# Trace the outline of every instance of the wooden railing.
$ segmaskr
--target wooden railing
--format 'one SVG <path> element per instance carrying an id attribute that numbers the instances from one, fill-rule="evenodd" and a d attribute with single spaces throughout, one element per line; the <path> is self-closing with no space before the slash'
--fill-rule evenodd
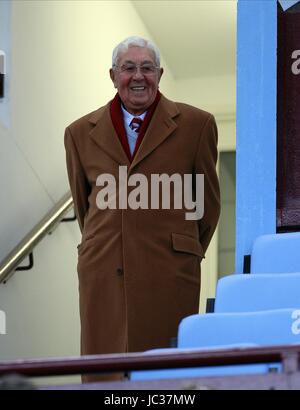
<path id="1" fill-rule="evenodd" d="M 67 358 L 59 358 L 24 360 L 19 360 L 0 362 L 0 376 L 13 373 L 31 377 L 42 376 L 67 375 L 97 373 L 125 372 L 136 370 L 140 370 L 181 368 L 207 366 L 219 366 L 241 364 L 278 363 L 282 365 L 282 372 L 254 375 L 218 377 L 186 379 L 177 380 L 159 381 L 159 388 L 182 388 L 193 380 L 194 383 L 207 384 L 212 388 L 220 387 L 230 388 L 235 385 L 244 388 L 251 385 L 255 388 L 294 388 L 300 389 L 300 380 L 299 365 L 300 345 L 294 346 L 279 346 L 231 349 L 205 350 L 187 350 L 183 352 L 161 353 L 157 354 L 151 353 L 137 353 L 102 355 Z M 97 383 L 97 389 L 108 388 L 123 388 L 134 389 L 158 386 L 156 381 L 133 382 L 126 381 L 122 382 L 107 382 Z M 74 385 L 70 388 L 88 388 L 88 385 Z"/>

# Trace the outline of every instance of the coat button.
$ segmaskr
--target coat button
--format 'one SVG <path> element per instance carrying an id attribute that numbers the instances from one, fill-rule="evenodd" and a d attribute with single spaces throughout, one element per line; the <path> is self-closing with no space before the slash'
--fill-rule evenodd
<path id="1" fill-rule="evenodd" d="M 122 276 L 123 274 L 123 268 L 117 268 L 117 274 L 118 276 Z"/>

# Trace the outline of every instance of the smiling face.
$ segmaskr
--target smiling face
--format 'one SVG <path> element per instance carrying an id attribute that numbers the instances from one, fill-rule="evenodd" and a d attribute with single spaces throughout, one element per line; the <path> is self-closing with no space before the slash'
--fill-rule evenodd
<path id="1" fill-rule="evenodd" d="M 155 69 L 154 73 L 142 74 L 139 68 L 135 73 L 129 73 L 120 69 L 126 65 L 148 65 L 150 64 L 156 66 L 154 54 L 151 50 L 145 47 L 129 46 L 127 51 L 119 54 L 116 63 L 118 67 L 110 70 L 110 76 L 127 111 L 135 115 L 139 115 L 148 109 L 150 105 L 154 102 L 157 92 L 160 79 L 163 72 L 162 68 Z"/>

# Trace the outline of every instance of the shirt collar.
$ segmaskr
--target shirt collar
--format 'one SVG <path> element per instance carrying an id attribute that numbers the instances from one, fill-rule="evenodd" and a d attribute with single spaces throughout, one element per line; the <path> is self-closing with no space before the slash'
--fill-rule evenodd
<path id="1" fill-rule="evenodd" d="M 134 115 L 130 113 L 124 108 L 123 104 L 121 104 L 121 108 L 123 113 L 124 119 L 127 125 L 129 126 L 133 118 L 139 118 L 143 121 L 146 115 L 147 111 L 146 111 L 140 115 Z"/>

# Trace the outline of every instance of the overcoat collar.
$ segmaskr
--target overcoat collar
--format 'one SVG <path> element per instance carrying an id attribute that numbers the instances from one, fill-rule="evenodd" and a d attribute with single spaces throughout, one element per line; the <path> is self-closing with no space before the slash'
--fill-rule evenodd
<path id="1" fill-rule="evenodd" d="M 180 114 L 177 105 L 162 95 L 153 115 L 141 144 L 139 147 L 131 164 L 130 163 L 115 130 L 111 120 L 110 111 L 110 102 L 91 114 L 89 121 L 96 126 L 90 131 L 90 136 L 97 144 L 97 145 L 119 164 L 128 166 L 128 173 L 139 163 L 161 144 L 177 127 L 176 123 L 173 119 Z"/>

